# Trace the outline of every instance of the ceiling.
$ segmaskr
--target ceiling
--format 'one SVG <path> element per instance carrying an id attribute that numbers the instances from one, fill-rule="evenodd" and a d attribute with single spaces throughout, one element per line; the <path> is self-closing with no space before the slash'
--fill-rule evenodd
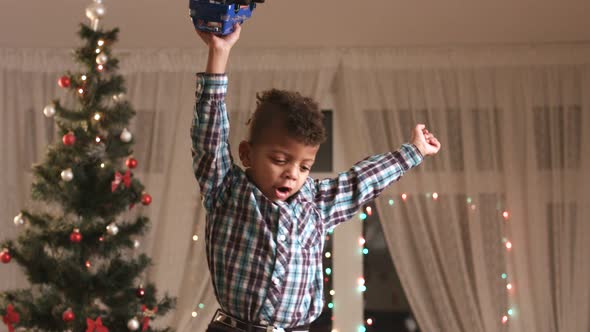
<path id="1" fill-rule="evenodd" d="M 329 0 L 268 0 L 257 8 L 252 19 L 246 23 L 239 47 L 369 47 L 454 45 L 461 44 L 531 43 L 590 41 L 590 0 L 470 0 L 408 0 L 404 1 L 386 0 L 341 1 Z M 0 48 L 68 48 L 77 45 L 77 23 L 86 22 L 85 9 L 92 0 L 1 0 L 0 5 Z M 188 0 L 103 0 L 108 10 L 103 23 L 108 27 L 118 26 L 121 30 L 119 48 L 191 48 L 200 44 L 188 18 Z"/>

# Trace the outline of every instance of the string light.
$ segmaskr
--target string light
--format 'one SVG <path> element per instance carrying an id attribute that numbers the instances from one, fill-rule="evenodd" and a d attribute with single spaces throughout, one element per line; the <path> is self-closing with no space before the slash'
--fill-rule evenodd
<path id="1" fill-rule="evenodd" d="M 98 65 L 97 68 L 98 71 L 101 72 L 104 70 L 104 66 L 102 65 Z"/>
<path id="2" fill-rule="evenodd" d="M 101 138 L 97 136 L 95 139 L 96 144 L 97 143 L 100 143 L 101 142 Z"/>
<path id="3" fill-rule="evenodd" d="M 198 316 L 198 313 L 195 311 L 192 312 L 192 317 L 194 318 Z"/>
<path id="4" fill-rule="evenodd" d="M 507 243 L 506 241 L 506 247 L 509 251 L 510 250 L 512 249 L 512 244 L 509 240 Z"/>
<path id="5" fill-rule="evenodd" d="M 97 43 L 98 46 L 103 46 L 105 42 L 103 41 L 105 40 L 99 39 Z"/>
<path id="6" fill-rule="evenodd" d="M 388 203 L 389 203 L 390 207 L 391 206 L 394 204 L 394 200 L 392 199 L 390 199 Z"/>
<path id="7" fill-rule="evenodd" d="M 78 91 L 78 92 L 81 96 L 84 92 L 84 89 L 83 88 L 79 88 Z"/>
<path id="8" fill-rule="evenodd" d="M 366 209 L 366 212 L 368 216 L 371 216 L 372 214 L 372 209 L 369 205 Z"/>
<path id="9" fill-rule="evenodd" d="M 367 218 L 367 214 L 363 213 L 362 212 L 359 216 L 360 220 L 365 220 Z"/>
<path id="10" fill-rule="evenodd" d="M 87 80 L 87 76 L 86 75 L 82 75 L 81 78 L 82 81 L 86 81 Z"/>
<path id="11" fill-rule="evenodd" d="M 509 219 L 509 213 L 508 211 L 504 211 L 503 214 L 504 219 L 507 220 Z"/>
<path id="12" fill-rule="evenodd" d="M 101 53 L 101 51 L 98 47 L 95 51 L 96 55 L 97 54 Z"/>
<path id="13" fill-rule="evenodd" d="M 435 200 L 437 200 L 439 195 L 437 195 L 439 194 L 435 192 L 434 194 L 433 192 L 432 198 Z"/>
<path id="14" fill-rule="evenodd" d="M 506 286 L 506 287 L 508 290 L 512 290 L 513 286 L 512 288 L 512 284 L 508 283 Z"/>
<path id="15" fill-rule="evenodd" d="M 331 275 L 332 271 L 331 268 L 326 268 L 325 271 L 326 275 Z"/>
<path id="16" fill-rule="evenodd" d="M 359 245 L 362 246 L 366 243 L 366 241 L 362 236 L 359 240 Z"/>
<path id="17" fill-rule="evenodd" d="M 330 258 L 331 257 L 331 253 L 330 252 L 326 252 L 325 255 L 326 258 Z"/>
<path id="18" fill-rule="evenodd" d="M 99 113 L 95 113 L 93 117 L 95 119 L 93 120 L 99 121 L 101 118 L 101 114 Z"/>
<path id="19" fill-rule="evenodd" d="M 502 323 L 505 324 L 506 324 L 507 320 L 508 322 L 508 318 L 505 314 L 502 318 Z"/>
<path id="20" fill-rule="evenodd" d="M 362 253 L 365 255 L 367 255 L 369 252 L 368 248 L 363 248 Z"/>
<path id="21" fill-rule="evenodd" d="M 101 163 L 100 166 L 101 168 L 105 168 L 105 163 Z"/>
<path id="22" fill-rule="evenodd" d="M 369 318 L 366 320 L 367 324 L 367 325 L 371 326 L 373 323 L 373 319 L 371 318 Z"/>
<path id="23" fill-rule="evenodd" d="M 401 196 L 402 200 L 406 201 L 406 200 L 408 196 L 406 193 L 403 193 Z"/>
<path id="24" fill-rule="evenodd" d="M 365 285 L 365 279 L 362 277 L 360 277 L 357 281 L 357 282 L 360 286 Z"/>
<path id="25" fill-rule="evenodd" d="M 192 241 L 196 241 L 194 242 L 198 241 L 199 238 L 198 235 L 193 235 L 192 239 L 194 240 Z"/>
<path id="26" fill-rule="evenodd" d="M 331 296 L 334 296 L 335 294 L 335 290 L 330 290 L 330 292 L 329 292 Z"/>

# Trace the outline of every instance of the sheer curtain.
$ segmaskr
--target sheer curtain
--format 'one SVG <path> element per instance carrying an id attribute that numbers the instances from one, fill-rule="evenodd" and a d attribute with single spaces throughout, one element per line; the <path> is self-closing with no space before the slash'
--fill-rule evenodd
<path id="1" fill-rule="evenodd" d="M 389 249 L 413 311 L 422 331 L 589 331 L 590 298 L 587 283 L 590 279 L 589 244 L 589 196 L 584 193 L 590 173 L 590 131 L 583 129 L 590 125 L 590 72 L 588 46 L 575 45 L 566 47 L 523 47 L 408 50 L 365 50 L 347 54 L 343 61 L 342 79 L 338 81 L 337 99 L 343 127 L 350 128 L 347 145 L 353 160 L 372 153 L 396 149 L 410 138 L 410 130 L 415 123 L 425 123 L 444 145 L 441 153 L 426 160 L 383 194 L 377 204 Z M 509 320 L 502 324 L 505 314 Z"/>
<path id="2" fill-rule="evenodd" d="M 337 144 L 344 145 L 348 165 L 372 153 L 396 149 L 408 139 L 412 124 L 424 121 L 443 143 L 443 151 L 414 170 L 383 194 L 378 203 L 387 242 L 403 285 L 422 331 L 589 331 L 590 295 L 586 282 L 590 279 L 589 242 L 584 240 L 590 235 L 588 196 L 581 190 L 590 187 L 589 134 L 590 48 L 589 44 L 551 46 L 388 50 L 316 50 L 236 50 L 231 58 L 228 104 L 232 125 L 231 142 L 233 150 L 245 135 L 247 121 L 255 105 L 255 93 L 271 87 L 292 89 L 320 100 L 333 95 L 335 125 L 343 135 Z M 135 156 L 139 161 L 138 175 L 155 201 L 150 207 L 136 207 L 132 213 L 144 213 L 151 218 L 152 227 L 139 248 L 154 259 L 154 266 L 142 277 L 178 298 L 177 310 L 161 321 L 181 331 L 203 331 L 216 307 L 203 250 L 204 217 L 191 167 L 189 131 L 194 100 L 194 73 L 204 68 L 205 52 L 180 50 L 120 51 L 121 69 L 127 80 L 128 96 L 138 113 L 131 127 L 136 139 Z M 56 140 L 52 119 L 45 119 L 41 110 L 50 100 L 65 93 L 54 83 L 61 73 L 75 68 L 67 50 L 0 50 L 0 133 L 4 153 L 0 154 L 0 239 L 16 237 L 20 230 L 11 223 L 19 209 L 30 204 L 31 165 L 43 157 L 47 143 Z M 27 285 L 15 263 L 3 266 L 0 290 Z M 507 324 L 500 321 L 510 308 L 514 310 Z"/>
<path id="3" fill-rule="evenodd" d="M 137 112 L 130 128 L 136 140 L 133 156 L 140 162 L 136 174 L 153 198 L 153 203 L 148 207 L 137 206 L 126 217 L 139 213 L 149 216 L 152 223 L 151 231 L 142 239 L 139 250 L 148 254 L 153 260 L 153 265 L 142 278 L 156 283 L 159 292 L 165 292 L 178 297 L 177 309 L 158 323 L 171 325 L 179 331 L 204 331 L 217 305 L 210 281 L 204 247 L 204 214 L 197 185 L 191 166 L 189 130 L 193 114 L 195 82 L 195 73 L 205 69 L 206 52 L 179 50 L 153 50 L 123 51 L 117 55 L 121 61 L 121 72 L 126 78 L 127 96 Z M 19 231 L 11 221 L 21 208 L 30 205 L 31 165 L 42 160 L 47 144 L 57 139 L 52 119 L 46 119 L 42 113 L 43 107 L 56 97 L 65 97 L 64 91 L 57 87 L 56 80 L 64 71 L 76 69 L 67 50 L 0 50 L 0 131 L 5 153 L 0 154 L 0 186 L 1 239 L 17 237 Z M 257 92 L 274 87 L 299 91 L 303 94 L 319 99 L 330 92 L 338 64 L 336 51 L 322 50 L 294 51 L 286 50 L 241 51 L 237 49 L 232 55 L 229 71 L 230 75 L 228 105 L 232 127 L 230 141 L 233 150 L 248 132 L 246 124 L 255 106 Z M 27 283 L 16 264 L 3 265 L 1 289 L 26 287 Z"/>

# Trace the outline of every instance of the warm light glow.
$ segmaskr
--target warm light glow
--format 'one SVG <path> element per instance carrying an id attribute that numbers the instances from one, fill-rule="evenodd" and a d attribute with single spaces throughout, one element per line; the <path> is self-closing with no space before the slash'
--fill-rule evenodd
<path id="1" fill-rule="evenodd" d="M 95 113 L 93 117 L 94 119 L 94 120 L 98 121 L 102 118 L 101 117 L 100 113 Z"/>
<path id="2" fill-rule="evenodd" d="M 509 284 L 507 284 L 506 288 L 509 290 L 513 289 L 512 288 L 512 286 L 509 282 Z"/>
<path id="3" fill-rule="evenodd" d="M 508 317 L 507 316 L 503 316 L 502 319 L 502 323 L 504 324 L 508 321 Z"/>
<path id="4" fill-rule="evenodd" d="M 508 211 L 504 211 L 503 214 L 504 219 L 508 220 L 509 218 L 509 213 Z"/>
<path id="5" fill-rule="evenodd" d="M 335 290 L 330 290 L 330 292 L 329 292 L 331 296 L 334 296 L 335 294 Z"/>
<path id="6" fill-rule="evenodd" d="M 103 65 L 98 65 L 97 67 L 98 71 L 103 71 L 104 67 Z"/>
<path id="7" fill-rule="evenodd" d="M 363 246 L 366 242 L 366 241 L 365 239 L 361 237 L 359 240 L 359 245 Z"/>
<path id="8" fill-rule="evenodd" d="M 471 207 L 472 210 L 475 210 L 476 209 L 476 205 L 474 204 L 472 204 Z"/>
<path id="9" fill-rule="evenodd" d="M 403 201 L 404 199 L 404 202 L 407 198 L 409 196 L 405 193 L 404 192 L 401 196 Z"/>
<path id="10" fill-rule="evenodd" d="M 512 247 L 512 243 L 508 241 L 507 243 L 506 241 L 506 247 L 509 251 Z"/>
<path id="11" fill-rule="evenodd" d="M 366 208 L 367 215 L 371 216 L 372 214 L 372 209 L 370 206 Z"/>
<path id="12" fill-rule="evenodd" d="M 435 194 L 434 192 L 432 196 L 434 200 L 437 200 L 438 198 L 438 193 L 435 192 Z"/>
<path id="13" fill-rule="evenodd" d="M 103 46 L 105 42 L 103 41 L 105 40 L 99 39 L 97 43 L 98 46 Z"/>
<path id="14" fill-rule="evenodd" d="M 361 286 L 365 284 L 365 279 L 362 277 L 360 277 L 357 281 L 360 286 L 361 284 Z"/>
<path id="15" fill-rule="evenodd" d="M 198 315 L 199 314 L 195 311 L 192 312 L 192 317 L 197 317 Z"/>
<path id="16" fill-rule="evenodd" d="M 330 252 L 326 252 L 325 255 L 326 258 L 330 258 L 331 257 L 331 253 Z"/>
<path id="17" fill-rule="evenodd" d="M 90 261 L 86 261 L 85 265 L 88 269 L 89 267 L 90 269 L 91 265 Z"/>
<path id="18" fill-rule="evenodd" d="M 105 168 L 105 163 L 101 163 L 100 166 L 101 168 Z"/>
<path id="19" fill-rule="evenodd" d="M 86 75 L 82 75 L 81 78 L 82 81 L 86 81 L 87 80 L 87 76 Z"/>
<path id="20" fill-rule="evenodd" d="M 78 91 L 79 94 L 83 94 L 84 92 L 85 91 L 81 88 L 79 88 Z"/>
<path id="21" fill-rule="evenodd" d="M 96 54 L 99 54 L 101 51 L 98 47 L 95 51 Z"/>
<path id="22" fill-rule="evenodd" d="M 100 137 L 96 137 L 95 139 L 96 143 L 100 143 L 101 141 Z"/>
<path id="23" fill-rule="evenodd" d="M 370 318 L 369 318 L 366 320 L 367 324 L 367 325 L 371 326 L 373 324 L 373 320 Z"/>
<path id="24" fill-rule="evenodd" d="M 199 239 L 198 235 L 193 235 L 192 239 L 194 240 L 192 241 L 196 241 L 194 242 L 198 241 L 198 237 Z"/>

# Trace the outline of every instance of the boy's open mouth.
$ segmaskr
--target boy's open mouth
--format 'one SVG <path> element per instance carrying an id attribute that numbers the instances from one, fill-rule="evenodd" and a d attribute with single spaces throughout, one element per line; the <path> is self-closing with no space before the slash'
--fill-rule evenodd
<path id="1" fill-rule="evenodd" d="M 280 199 L 286 199 L 288 196 L 291 190 L 291 188 L 290 187 L 282 186 L 280 187 L 275 187 L 275 192 L 276 196 Z"/>

